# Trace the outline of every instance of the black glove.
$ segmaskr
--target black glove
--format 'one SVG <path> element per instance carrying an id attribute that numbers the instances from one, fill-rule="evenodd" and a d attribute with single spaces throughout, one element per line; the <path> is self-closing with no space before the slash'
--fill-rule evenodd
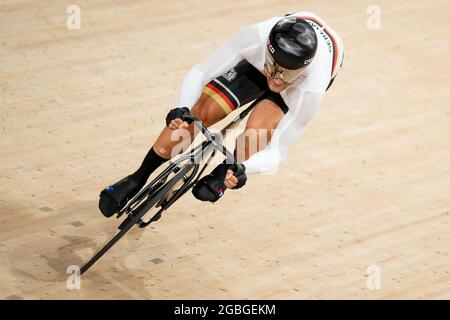
<path id="1" fill-rule="evenodd" d="M 224 184 L 224 180 L 228 169 L 231 169 L 234 173 L 238 180 L 236 187 L 232 189 L 238 189 L 245 185 L 247 178 L 245 171 L 245 166 L 241 164 L 227 164 L 224 162 L 218 166 L 209 174 L 200 179 L 195 185 L 192 190 L 193 195 L 198 199 L 202 201 L 209 201 L 214 203 L 218 200 L 223 196 L 226 189 L 227 189 Z"/>
<path id="2" fill-rule="evenodd" d="M 182 119 L 183 115 L 187 114 L 191 113 L 190 112 L 189 108 L 185 107 L 176 107 L 178 108 L 171 109 L 167 115 L 166 118 L 166 126 L 168 127 L 172 120 L 174 120 L 178 118 Z"/>
<path id="3" fill-rule="evenodd" d="M 244 165 L 242 164 L 232 164 L 227 167 L 233 171 L 233 175 L 238 179 L 237 185 L 232 189 L 238 189 L 242 187 L 246 184 L 247 178 L 245 171 L 246 169 Z"/>

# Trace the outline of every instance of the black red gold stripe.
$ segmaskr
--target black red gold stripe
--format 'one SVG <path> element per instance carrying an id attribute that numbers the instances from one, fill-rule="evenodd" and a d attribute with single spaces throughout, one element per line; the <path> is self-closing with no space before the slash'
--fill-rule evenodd
<path id="1" fill-rule="evenodd" d="M 225 92 L 224 92 L 215 86 L 210 82 L 204 87 L 203 92 L 215 100 L 222 108 L 225 112 L 227 115 L 231 112 L 236 109 L 237 105 L 234 104 Z"/>

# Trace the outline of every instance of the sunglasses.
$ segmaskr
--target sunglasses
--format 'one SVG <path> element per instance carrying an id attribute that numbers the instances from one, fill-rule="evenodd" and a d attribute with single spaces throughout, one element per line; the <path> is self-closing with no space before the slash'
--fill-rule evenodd
<path id="1" fill-rule="evenodd" d="M 301 75 L 305 68 L 305 67 L 299 69 L 293 70 L 285 68 L 277 64 L 272 56 L 266 48 L 266 61 L 264 65 L 265 70 L 267 74 L 271 77 L 276 79 L 280 79 L 286 84 L 291 84 Z"/>

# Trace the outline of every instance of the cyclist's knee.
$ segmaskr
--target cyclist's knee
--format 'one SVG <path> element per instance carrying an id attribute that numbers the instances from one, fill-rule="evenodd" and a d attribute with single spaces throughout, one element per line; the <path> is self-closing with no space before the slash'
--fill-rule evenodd
<path id="1" fill-rule="evenodd" d="M 257 129 L 275 129 L 281 119 L 284 115 L 283 111 L 277 104 L 270 100 L 264 99 L 257 104 L 250 115 L 248 121 L 247 121 L 245 130 L 251 131 Z"/>

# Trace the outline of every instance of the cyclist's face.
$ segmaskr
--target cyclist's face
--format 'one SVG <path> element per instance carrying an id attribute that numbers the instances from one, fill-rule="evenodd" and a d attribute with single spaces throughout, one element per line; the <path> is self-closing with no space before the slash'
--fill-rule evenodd
<path id="1" fill-rule="evenodd" d="M 286 82 L 279 78 L 276 78 L 270 75 L 270 74 L 267 70 L 267 68 L 265 68 L 264 71 L 265 77 L 266 75 L 268 85 L 270 90 L 277 93 L 282 91 L 292 84 L 293 83 L 290 83 Z"/>
<path id="2" fill-rule="evenodd" d="M 270 89 L 275 92 L 279 92 L 285 89 L 290 85 L 294 83 L 297 78 L 302 74 L 305 68 L 294 70 L 290 70 L 282 67 L 277 64 L 272 56 L 269 52 L 269 50 L 267 47 L 265 56 L 266 60 L 264 66 L 264 74 L 266 75 L 268 83 Z"/>

